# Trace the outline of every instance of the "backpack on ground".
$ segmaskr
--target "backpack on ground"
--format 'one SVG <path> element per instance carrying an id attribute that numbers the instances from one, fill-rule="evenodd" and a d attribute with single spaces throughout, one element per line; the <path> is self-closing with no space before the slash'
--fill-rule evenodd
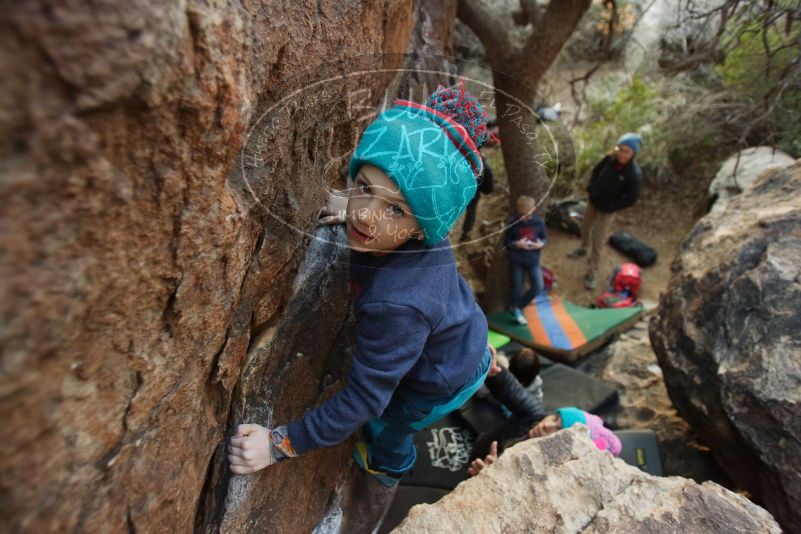
<path id="1" fill-rule="evenodd" d="M 619 308 L 637 306 L 640 304 L 637 298 L 641 283 L 640 267 L 633 263 L 625 263 L 615 268 L 607 283 L 606 290 L 596 299 L 596 304 L 598 308 Z"/>
<path id="2" fill-rule="evenodd" d="M 544 285 L 543 290 L 548 293 L 556 284 L 556 276 L 554 272 L 546 267 L 541 267 L 542 276 Z"/>
<path id="3" fill-rule="evenodd" d="M 613 233 L 609 240 L 609 244 L 618 251 L 634 261 L 638 265 L 642 267 L 647 267 L 653 265 L 657 259 L 657 251 L 631 234 L 623 231 L 618 231 Z"/>
<path id="4" fill-rule="evenodd" d="M 553 202 L 547 210 L 545 222 L 549 226 L 579 237 L 581 236 L 581 232 L 582 222 L 587 203 L 583 200 L 575 199 L 566 199 Z"/>

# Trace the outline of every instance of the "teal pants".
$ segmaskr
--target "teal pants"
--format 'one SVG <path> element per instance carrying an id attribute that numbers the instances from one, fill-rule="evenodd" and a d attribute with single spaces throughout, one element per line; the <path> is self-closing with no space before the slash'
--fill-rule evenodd
<path id="1" fill-rule="evenodd" d="M 413 467 L 416 459 L 416 453 L 412 438 L 416 432 L 436 422 L 463 405 L 483 383 L 489 371 L 491 360 L 491 351 L 487 348 L 481 363 L 466 385 L 449 398 L 434 399 L 423 396 L 401 387 L 397 389 L 384 412 L 379 418 L 369 422 L 367 426 L 368 441 L 367 446 L 368 465 L 371 470 L 382 472 L 398 479 Z"/>

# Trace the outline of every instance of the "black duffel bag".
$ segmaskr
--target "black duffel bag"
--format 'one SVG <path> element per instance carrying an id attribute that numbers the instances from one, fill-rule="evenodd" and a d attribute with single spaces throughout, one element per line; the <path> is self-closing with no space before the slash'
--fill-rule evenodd
<path id="1" fill-rule="evenodd" d="M 624 231 L 616 231 L 609 239 L 609 243 L 612 247 L 632 260 L 641 267 L 648 267 L 654 264 L 657 259 L 657 252 L 652 248 L 638 239 L 634 236 Z"/>

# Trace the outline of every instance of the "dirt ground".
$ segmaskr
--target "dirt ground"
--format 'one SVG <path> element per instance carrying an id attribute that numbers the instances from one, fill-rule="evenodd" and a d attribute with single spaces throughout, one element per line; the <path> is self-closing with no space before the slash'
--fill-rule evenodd
<path id="1" fill-rule="evenodd" d="M 658 259 L 655 265 L 642 269 L 642 282 L 640 298 L 654 303 L 658 302 L 660 294 L 666 290 L 670 276 L 670 266 L 680 246 L 697 220 L 698 207 L 703 195 L 703 184 L 656 186 L 646 175 L 645 184 L 640 199 L 635 206 L 617 213 L 611 231 L 624 230 L 644 241 L 657 250 Z M 495 169 L 495 191 L 479 200 L 477 217 L 470 242 L 455 248 L 461 272 L 470 283 L 477 295 L 482 293 L 493 250 L 509 210 L 509 191 L 504 170 Z M 598 274 L 598 287 L 593 292 L 584 289 L 583 280 L 586 269 L 586 258 L 574 260 L 567 258 L 567 253 L 580 244 L 579 238 L 548 226 L 548 245 L 543 249 L 542 264 L 556 272 L 558 287 L 556 291 L 577 304 L 588 305 L 603 291 L 603 284 L 615 266 L 630 260 L 607 245 L 603 253 Z M 484 152 L 489 161 L 498 160 L 500 155 L 497 148 L 485 148 Z M 456 245 L 462 223 L 460 219 L 454 227 L 451 240 Z"/>

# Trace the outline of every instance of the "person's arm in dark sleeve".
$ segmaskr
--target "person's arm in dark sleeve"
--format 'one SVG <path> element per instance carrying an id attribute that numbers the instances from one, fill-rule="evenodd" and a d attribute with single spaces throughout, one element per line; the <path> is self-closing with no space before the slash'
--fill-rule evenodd
<path id="1" fill-rule="evenodd" d="M 334 445 L 344 440 L 365 423 L 380 416 L 383 412 L 400 381 L 419 359 L 431 329 L 426 319 L 415 309 L 409 306 L 386 303 L 369 303 L 359 309 L 356 345 L 351 369 L 344 387 L 333 397 L 317 408 L 309 411 L 300 419 L 287 425 L 289 439 L 296 453 L 301 454 L 307 451 Z"/>
<path id="2" fill-rule="evenodd" d="M 600 172 L 605 163 L 607 158 L 605 156 L 594 166 L 591 173 L 590 178 L 587 184 L 587 190 L 589 190 L 593 182 L 596 178 Z"/>
<path id="3" fill-rule="evenodd" d="M 501 372 L 494 376 L 486 379 L 485 383 L 492 394 L 495 398 L 506 406 L 514 415 L 522 419 L 536 418 L 542 415 L 540 405 L 536 398 L 523 387 L 512 373 L 505 368 Z"/>
<path id="4" fill-rule="evenodd" d="M 484 169 L 483 178 L 481 185 L 479 189 L 482 194 L 491 194 L 494 190 L 494 176 L 490 166 L 486 160 L 482 157 L 484 165 Z"/>

